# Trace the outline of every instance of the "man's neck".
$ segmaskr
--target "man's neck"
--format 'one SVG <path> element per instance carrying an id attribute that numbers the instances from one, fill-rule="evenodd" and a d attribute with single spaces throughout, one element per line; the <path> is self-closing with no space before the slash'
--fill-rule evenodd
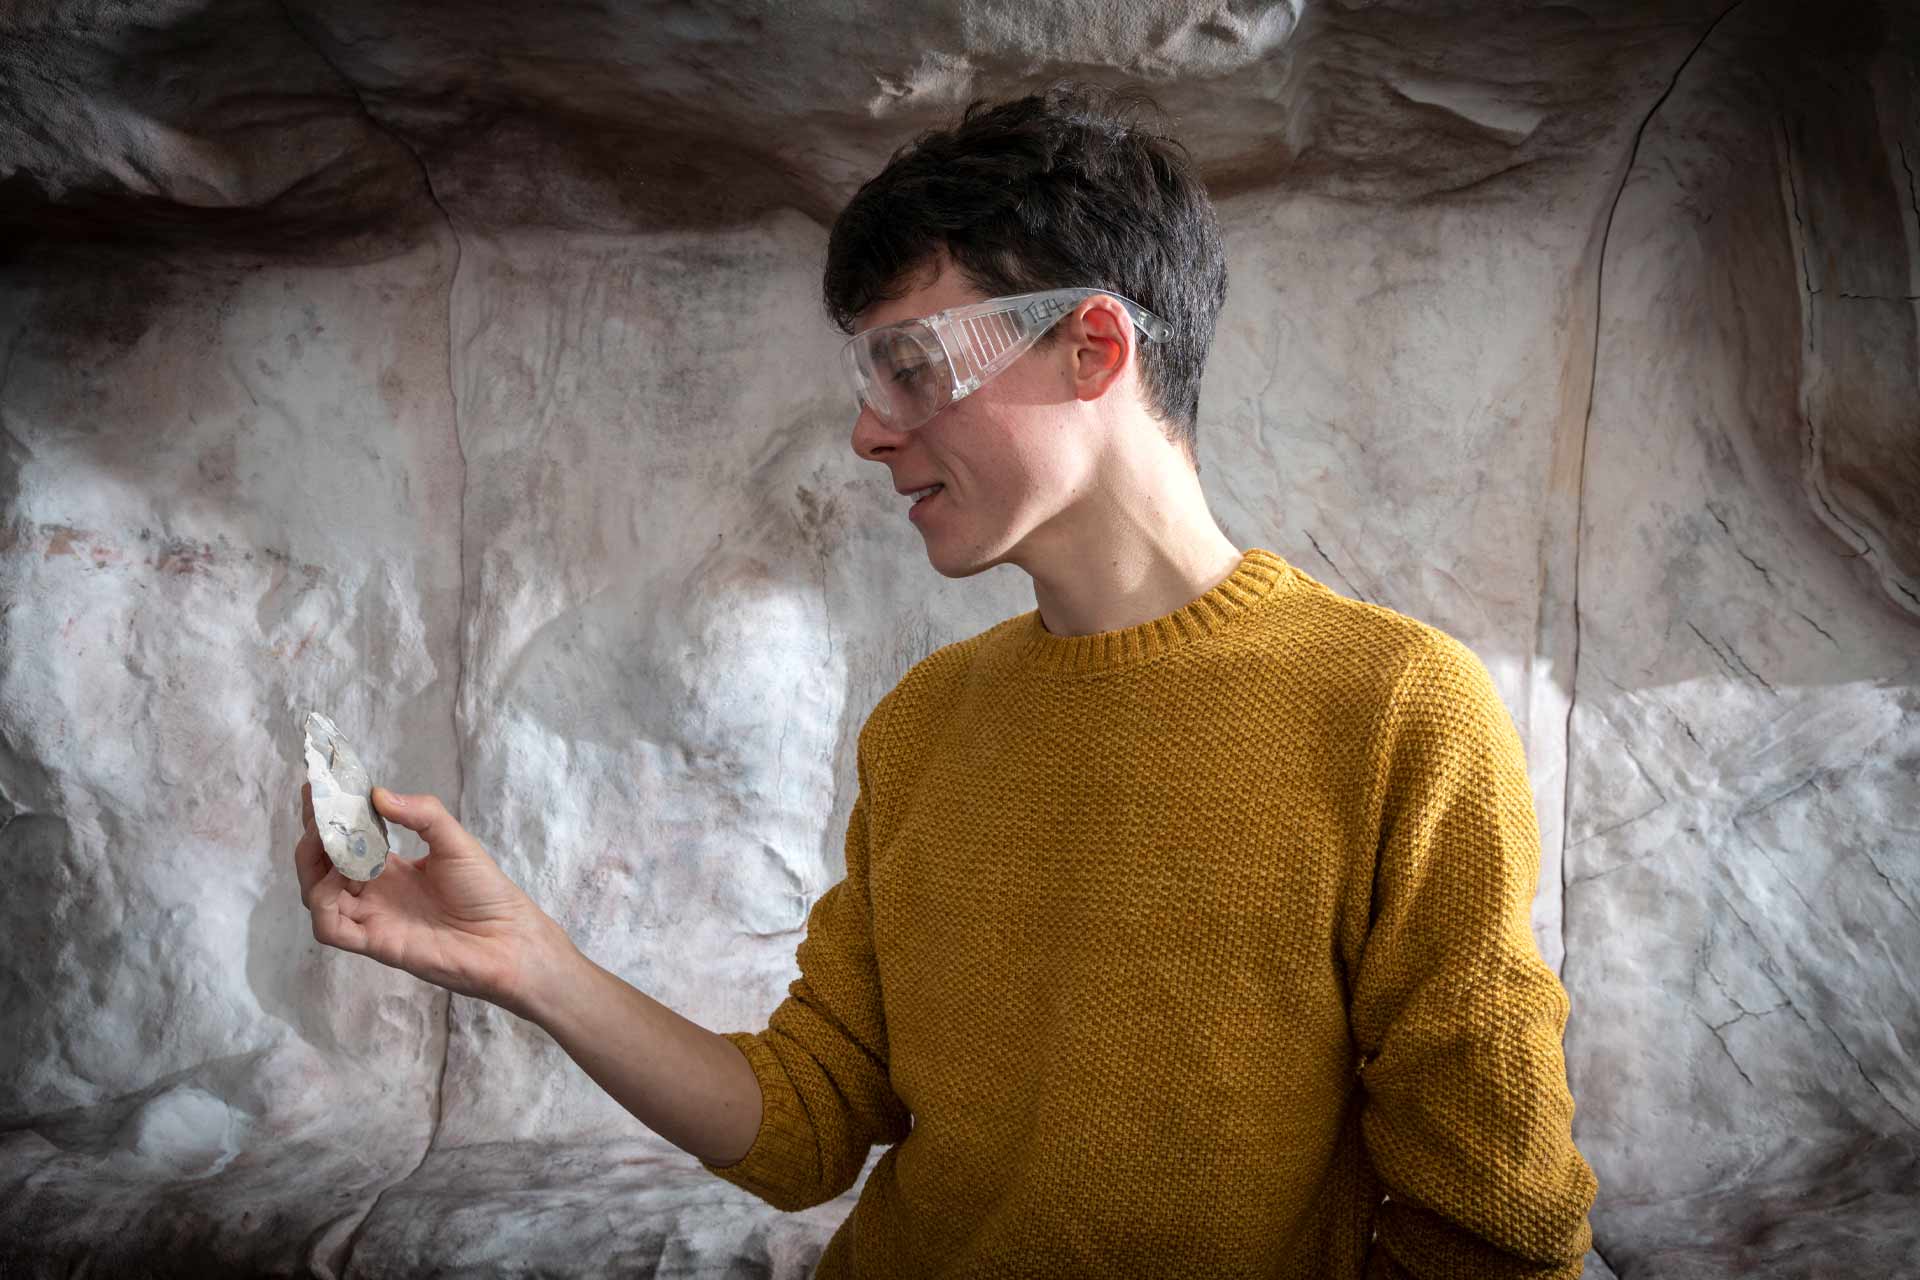
<path id="1" fill-rule="evenodd" d="M 1062 637 L 1089 635 L 1131 627 L 1173 613 L 1217 586 L 1235 571 L 1245 554 L 1208 517 L 1205 529 L 1193 529 L 1185 539 L 1161 541 L 1120 539 L 1102 552 L 1091 553 L 1050 582 L 1035 577 L 1036 604 L 1046 631 Z"/>

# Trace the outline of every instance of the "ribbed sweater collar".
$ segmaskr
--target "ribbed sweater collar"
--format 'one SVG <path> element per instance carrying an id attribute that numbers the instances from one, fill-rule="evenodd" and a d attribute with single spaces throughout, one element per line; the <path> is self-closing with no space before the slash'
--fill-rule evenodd
<path id="1" fill-rule="evenodd" d="M 1009 666 L 1042 674 L 1073 675 L 1105 673 L 1143 664 L 1220 634 L 1243 623 L 1256 606 L 1291 586 L 1294 571 L 1282 557 L 1267 549 L 1256 547 L 1246 550 L 1238 566 L 1220 583 L 1178 610 L 1130 627 L 1081 636 L 1059 636 L 1045 630 L 1038 608 L 1009 620 L 1002 630 L 1000 650 Z"/>

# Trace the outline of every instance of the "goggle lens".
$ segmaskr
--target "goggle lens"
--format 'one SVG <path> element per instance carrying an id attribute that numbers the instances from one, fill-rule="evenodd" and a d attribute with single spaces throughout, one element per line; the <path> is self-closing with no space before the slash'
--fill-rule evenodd
<path id="1" fill-rule="evenodd" d="M 901 431 L 922 424 L 952 400 L 952 374 L 943 347 L 927 324 L 916 321 L 873 329 L 859 336 L 847 348 L 848 371 L 856 396 L 888 425 Z"/>

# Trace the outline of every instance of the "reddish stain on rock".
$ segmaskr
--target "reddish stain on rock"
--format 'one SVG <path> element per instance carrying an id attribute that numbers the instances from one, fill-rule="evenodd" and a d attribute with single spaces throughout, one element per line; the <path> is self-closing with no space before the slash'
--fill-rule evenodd
<path id="1" fill-rule="evenodd" d="M 290 652 L 286 651 L 285 642 L 278 643 L 271 647 L 270 652 L 276 657 L 290 660 L 300 657 L 304 650 L 312 639 L 318 626 L 317 622 L 311 624 L 307 632 L 294 646 Z"/>
<path id="2" fill-rule="evenodd" d="M 72 526 L 43 524 L 40 529 L 49 536 L 44 558 L 51 558 L 56 555 L 79 555 L 73 544 L 77 541 L 86 541 L 90 537 L 87 533 Z"/>
<path id="3" fill-rule="evenodd" d="M 128 554 L 114 541 L 97 532 L 62 523 L 42 523 L 37 526 L 38 535 L 45 538 L 43 558 L 65 555 L 88 560 L 93 568 L 106 568 L 128 561 Z M 142 562 L 157 572 L 181 576 L 203 571 L 233 550 L 222 537 L 219 550 L 207 542 L 178 538 L 158 539 L 156 555 Z M 309 588 L 322 576 L 322 566 L 309 562 L 293 562 L 286 552 L 270 547 L 261 547 L 258 553 L 278 567 L 273 571 L 298 571 Z M 30 552 L 36 539 L 32 526 L 22 523 L 0 524 L 0 555 L 22 545 Z M 144 542 L 156 542 L 150 530 L 141 530 L 140 539 Z M 242 557 L 249 562 L 255 558 L 250 550 Z"/>
<path id="4" fill-rule="evenodd" d="M 197 545 L 184 539 L 170 539 L 164 542 L 160 556 L 152 563 L 157 571 L 186 575 L 213 562 L 212 548 L 204 542 Z"/>

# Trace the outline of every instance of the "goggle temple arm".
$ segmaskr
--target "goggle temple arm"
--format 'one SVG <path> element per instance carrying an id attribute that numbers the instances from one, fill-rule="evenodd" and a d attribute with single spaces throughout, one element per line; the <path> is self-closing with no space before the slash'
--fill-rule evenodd
<path id="1" fill-rule="evenodd" d="M 1104 289 L 1077 288 L 1018 295 L 954 309 L 932 318 L 932 327 L 945 352 L 954 375 L 954 400 L 969 394 L 1025 352 L 1056 323 L 1087 298 L 1104 295 L 1119 302 L 1142 335 L 1150 341 L 1164 341 L 1171 333 L 1171 325 L 1130 300 Z"/>

